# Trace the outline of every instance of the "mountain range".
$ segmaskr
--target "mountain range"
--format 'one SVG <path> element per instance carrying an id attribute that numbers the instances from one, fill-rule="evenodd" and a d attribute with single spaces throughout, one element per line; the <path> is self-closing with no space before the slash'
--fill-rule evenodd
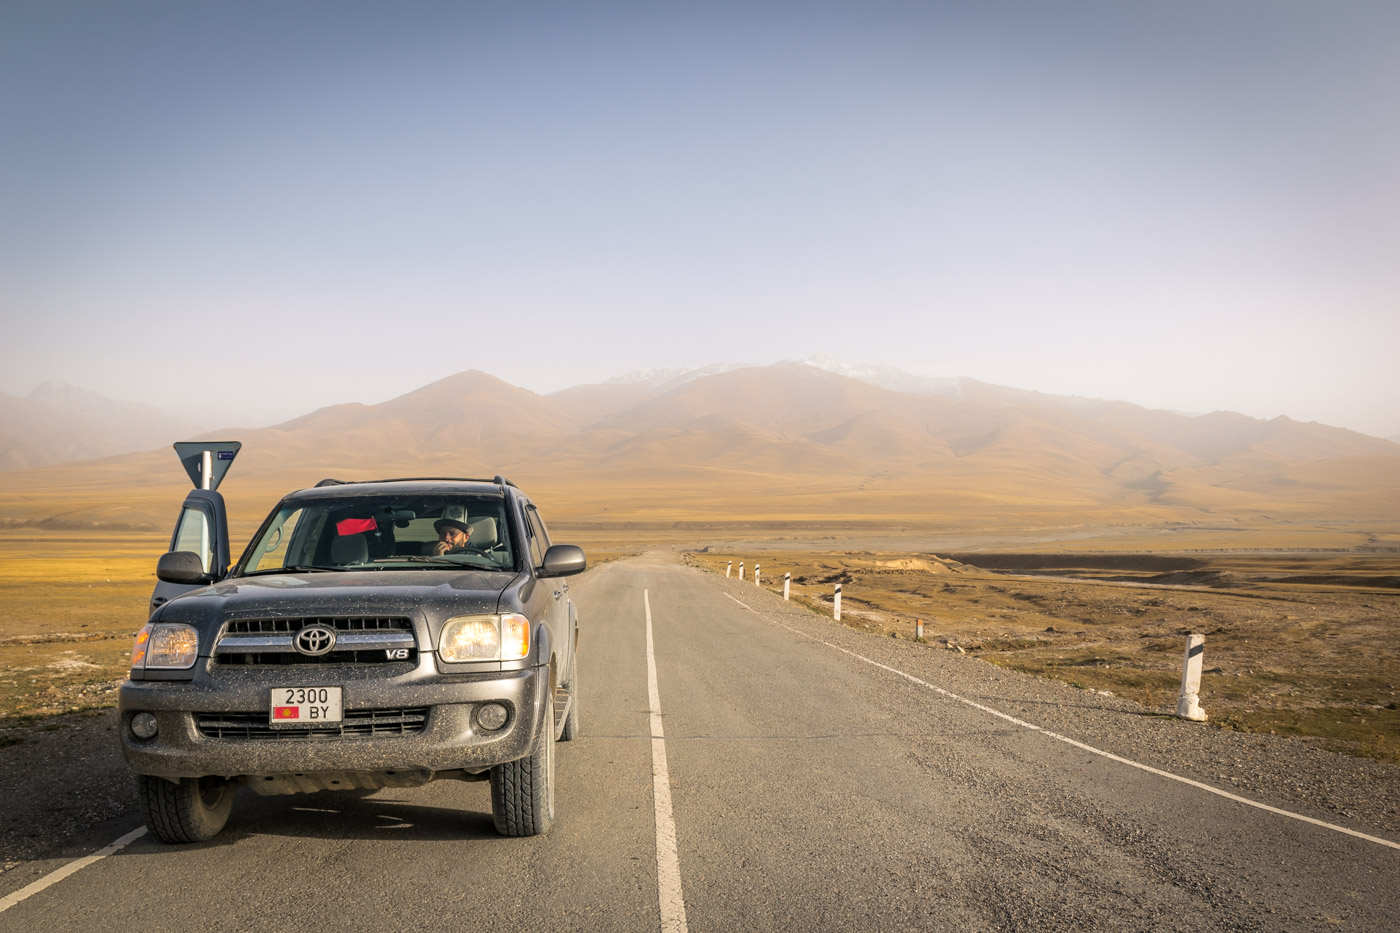
<path id="1" fill-rule="evenodd" d="M 651 520 L 851 521 L 874 518 L 970 525 L 995 516 L 1018 523 L 1214 522 L 1244 516 L 1275 521 L 1400 522 L 1400 445 L 1347 430 L 1282 418 L 1260 420 L 1225 411 L 1193 416 L 1117 402 L 1040 394 L 963 379 L 921 380 L 895 370 L 851 369 L 822 358 L 763 366 L 720 366 L 689 372 L 656 371 L 541 396 L 479 371 L 464 371 L 383 403 L 333 405 L 275 426 L 237 432 L 244 447 L 229 482 L 269 494 L 322 479 L 401 475 L 510 476 L 539 496 L 565 503 L 552 511 L 570 521 Z M 42 464 L 15 455 L 0 478 L 0 492 L 119 484 L 128 491 L 153 484 L 180 486 L 184 476 L 167 447 L 94 461 L 13 472 Z M 6 497 L 0 521 L 46 521 L 45 506 Z M 134 519 L 131 506 L 100 501 L 84 512 L 91 520 Z M 5 437 L 25 434 L 5 413 Z M 159 443 L 188 438 L 169 425 Z"/>
<path id="2" fill-rule="evenodd" d="M 190 422 L 164 414 L 152 405 L 117 400 L 52 378 L 22 397 L 0 393 L 0 470 L 19 470 L 146 450 L 159 445 L 167 445 L 198 429 Z"/>

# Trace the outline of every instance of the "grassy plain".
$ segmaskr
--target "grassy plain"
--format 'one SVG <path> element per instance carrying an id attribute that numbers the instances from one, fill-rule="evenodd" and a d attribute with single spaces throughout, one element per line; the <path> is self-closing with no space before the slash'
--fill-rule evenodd
<path id="1" fill-rule="evenodd" d="M 137 532 L 98 532 L 25 528 L 0 530 L 0 721 L 6 722 L 113 705 L 116 686 L 126 676 L 133 634 L 146 620 L 156 558 L 168 544 L 168 536 Z"/>

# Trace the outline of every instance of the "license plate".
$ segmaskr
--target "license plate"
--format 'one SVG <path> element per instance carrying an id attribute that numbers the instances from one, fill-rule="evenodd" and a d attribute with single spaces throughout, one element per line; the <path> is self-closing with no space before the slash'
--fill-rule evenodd
<path id="1" fill-rule="evenodd" d="M 342 717 L 342 687 L 281 687 L 271 689 L 269 723 L 272 728 L 341 723 Z"/>

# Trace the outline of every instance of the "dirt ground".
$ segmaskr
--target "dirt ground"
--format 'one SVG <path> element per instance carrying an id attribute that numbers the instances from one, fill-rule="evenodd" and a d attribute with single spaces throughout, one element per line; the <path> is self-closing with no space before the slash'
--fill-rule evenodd
<path id="1" fill-rule="evenodd" d="M 1309 736 L 1335 751 L 1400 762 L 1400 553 L 1069 554 L 858 552 L 776 550 L 736 552 L 714 550 L 686 553 L 687 561 L 720 574 L 744 561 L 747 580 L 760 562 L 763 586 L 781 592 L 784 573 L 792 573 L 792 597 L 825 614 L 831 613 L 835 584 L 842 583 L 843 623 L 913 641 L 918 619 L 929 649 L 961 651 L 1002 666 L 1121 696 L 1170 715 L 1175 711 L 1187 634 L 1206 635 L 1201 703 L 1215 725 L 1242 731 Z"/>

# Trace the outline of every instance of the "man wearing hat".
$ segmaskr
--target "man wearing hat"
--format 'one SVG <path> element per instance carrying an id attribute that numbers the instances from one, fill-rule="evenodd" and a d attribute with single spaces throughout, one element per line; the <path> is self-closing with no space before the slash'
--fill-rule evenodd
<path id="1" fill-rule="evenodd" d="M 433 551 L 433 555 L 441 555 L 453 550 L 469 546 L 471 529 L 467 522 L 468 516 L 464 505 L 447 505 L 444 509 L 442 517 L 433 524 L 440 538 Z"/>

